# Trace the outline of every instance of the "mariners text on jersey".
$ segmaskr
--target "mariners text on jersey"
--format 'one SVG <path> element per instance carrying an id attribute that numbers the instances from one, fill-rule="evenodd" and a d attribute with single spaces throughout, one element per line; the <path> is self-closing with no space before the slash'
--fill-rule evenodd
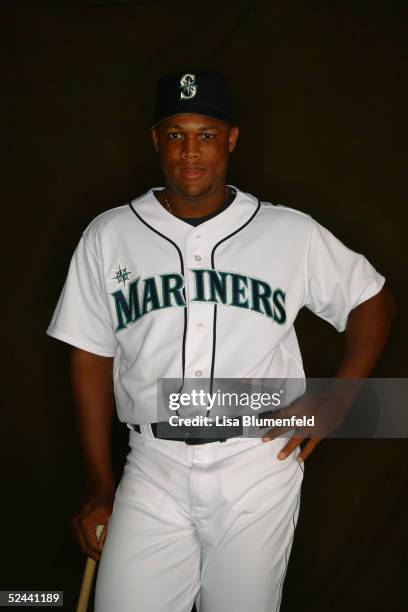
<path id="1" fill-rule="evenodd" d="M 196 302 L 205 302 L 233 306 L 254 311 L 265 315 L 279 324 L 283 324 L 286 319 L 285 304 L 285 292 L 279 288 L 274 290 L 269 283 L 246 275 L 226 271 L 193 269 L 194 287 L 192 300 Z M 127 296 L 121 288 L 111 294 L 114 299 L 117 319 L 117 332 L 138 321 L 141 317 L 150 312 L 174 306 L 187 306 L 182 290 L 185 285 L 185 280 L 181 274 L 164 274 L 143 279 L 138 278 L 129 283 Z"/>

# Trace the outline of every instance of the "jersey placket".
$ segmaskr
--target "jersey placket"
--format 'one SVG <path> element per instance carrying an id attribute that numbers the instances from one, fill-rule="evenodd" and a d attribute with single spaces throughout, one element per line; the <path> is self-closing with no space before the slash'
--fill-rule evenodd
<path id="1" fill-rule="evenodd" d="M 196 300 L 195 270 L 204 270 L 211 267 L 210 259 L 211 255 L 209 241 L 203 228 L 199 226 L 191 230 L 186 238 L 185 245 L 186 267 L 185 276 L 187 299 L 188 318 L 185 353 L 185 378 L 200 380 L 209 378 L 211 373 L 211 360 L 213 344 L 213 308 L 211 304 Z"/>

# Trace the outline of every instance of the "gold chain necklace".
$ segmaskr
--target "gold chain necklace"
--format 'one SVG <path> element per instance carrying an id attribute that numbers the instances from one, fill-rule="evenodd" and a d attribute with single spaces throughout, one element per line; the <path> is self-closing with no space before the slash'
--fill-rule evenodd
<path id="1" fill-rule="evenodd" d="M 169 213 L 173 214 L 172 208 L 171 207 L 164 193 L 164 203 L 165 207 Z"/>
<path id="2" fill-rule="evenodd" d="M 166 196 L 166 192 L 164 188 L 163 193 L 164 201 L 164 205 L 166 209 L 170 214 L 174 214 L 173 210 Z M 225 205 L 228 199 L 228 188 L 229 187 L 225 186 L 226 194 L 226 198 L 223 205 Z"/>

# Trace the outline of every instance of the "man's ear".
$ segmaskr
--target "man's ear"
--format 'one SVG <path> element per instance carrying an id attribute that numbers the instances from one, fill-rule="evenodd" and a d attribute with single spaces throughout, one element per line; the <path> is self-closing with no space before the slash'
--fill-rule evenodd
<path id="1" fill-rule="evenodd" d="M 239 127 L 237 126 L 232 126 L 234 127 L 230 128 L 229 135 L 229 152 L 233 151 L 236 145 L 238 139 L 239 131 Z"/>
<path id="2" fill-rule="evenodd" d="M 159 152 L 159 141 L 157 128 L 152 128 L 151 130 L 152 136 L 153 146 L 156 152 Z"/>

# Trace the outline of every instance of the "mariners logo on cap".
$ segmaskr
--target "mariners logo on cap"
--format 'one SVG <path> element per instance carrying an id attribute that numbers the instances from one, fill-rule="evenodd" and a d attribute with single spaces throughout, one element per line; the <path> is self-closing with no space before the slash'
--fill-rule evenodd
<path id="1" fill-rule="evenodd" d="M 197 92 L 196 75 L 187 73 L 181 77 L 180 82 L 180 99 L 190 99 L 194 97 Z"/>

